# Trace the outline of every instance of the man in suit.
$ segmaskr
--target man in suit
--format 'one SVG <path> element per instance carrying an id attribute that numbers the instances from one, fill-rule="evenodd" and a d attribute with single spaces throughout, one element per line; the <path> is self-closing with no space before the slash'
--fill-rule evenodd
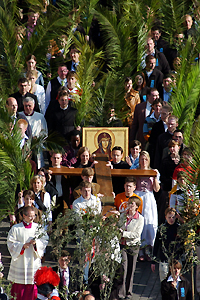
<path id="1" fill-rule="evenodd" d="M 152 106 L 154 100 L 158 98 L 159 98 L 159 93 L 157 89 L 153 88 L 152 88 L 147 91 L 147 102 L 143 102 L 137 105 L 135 109 L 133 121 L 130 134 L 130 141 L 134 140 L 136 139 L 140 141 L 142 145 L 143 150 L 146 142 L 143 135 L 143 126 L 146 118 L 151 112 L 151 104 Z"/>
<path id="2" fill-rule="evenodd" d="M 20 78 L 18 81 L 18 87 L 19 91 L 9 96 L 15 98 L 17 102 L 18 106 L 18 111 L 20 112 L 24 110 L 23 101 L 25 98 L 29 97 L 33 98 L 35 103 L 35 108 L 33 109 L 37 112 L 40 112 L 39 106 L 37 98 L 37 96 L 31 93 L 27 92 L 28 88 L 28 82 L 27 78 Z"/>
<path id="3" fill-rule="evenodd" d="M 158 89 L 159 93 L 162 89 L 163 77 L 163 73 L 159 70 L 156 67 L 156 59 L 154 56 L 150 55 L 148 55 L 145 60 L 146 62 L 146 66 L 143 72 L 145 76 L 146 84 L 147 87 L 154 88 Z"/>
<path id="4" fill-rule="evenodd" d="M 174 132 L 178 126 L 178 119 L 176 116 L 170 115 L 172 116 L 169 116 L 167 124 L 167 131 L 160 135 L 157 140 L 156 149 L 155 153 L 154 164 L 155 168 L 159 170 L 160 171 L 161 162 L 163 157 L 163 150 L 167 147 L 169 142 L 172 138 Z"/>
<path id="5" fill-rule="evenodd" d="M 172 91 L 172 79 L 170 75 L 168 74 L 166 74 L 163 79 L 163 87 L 160 93 L 160 96 L 164 102 L 170 102 L 170 99 Z"/>
<path id="6" fill-rule="evenodd" d="M 153 39 L 155 46 L 155 47 L 159 52 L 164 53 L 165 57 L 166 55 L 166 54 L 170 45 L 169 44 L 167 41 L 163 40 L 161 34 L 162 36 L 162 33 L 160 27 L 155 25 L 151 29 L 151 35 Z"/>
<path id="7" fill-rule="evenodd" d="M 154 158 L 156 146 L 157 140 L 160 134 L 161 134 L 167 131 L 167 123 L 168 119 L 171 114 L 172 110 L 171 106 L 167 103 L 164 105 L 163 106 L 161 112 L 161 120 L 153 125 L 151 133 L 149 140 L 148 139 L 149 145 L 147 151 L 149 152 L 150 158 L 150 164 L 153 169 L 154 163 Z"/>
<path id="8" fill-rule="evenodd" d="M 61 300 L 67 299 L 66 298 L 62 296 L 66 295 L 69 296 L 69 291 L 71 286 L 70 273 L 70 269 L 68 265 L 70 262 L 71 257 L 68 251 L 64 250 L 62 250 L 60 256 L 58 260 L 58 266 L 52 268 L 59 276 L 60 277 L 59 290 L 59 296 Z"/>
<path id="9" fill-rule="evenodd" d="M 66 179 L 64 175 L 53 175 L 51 179 L 52 182 L 58 192 L 58 196 L 56 199 L 56 206 L 58 206 L 58 207 L 54 209 L 52 214 L 54 222 L 59 213 L 63 213 L 66 208 L 70 207 L 69 198 L 69 182 L 67 178 Z M 51 157 L 52 167 L 55 168 L 59 168 L 61 167 L 62 157 L 62 153 L 58 152 L 53 152 Z"/>
<path id="10" fill-rule="evenodd" d="M 146 56 L 151 55 L 155 57 L 156 61 L 156 69 L 160 70 L 163 74 L 169 74 L 170 70 L 169 64 L 164 54 L 159 51 L 156 49 L 155 48 L 155 44 L 152 38 L 151 37 L 147 39 L 147 53 L 144 55 L 143 60 L 143 67 L 144 65 L 144 60 Z"/>
<path id="11" fill-rule="evenodd" d="M 59 93 L 58 100 L 59 106 L 56 110 L 51 112 L 51 113 L 47 119 L 47 123 L 49 132 L 55 132 L 59 135 L 63 137 L 67 140 L 69 140 L 69 133 L 73 130 L 75 129 L 75 118 L 77 113 L 77 109 L 73 108 L 70 104 L 68 99 L 69 93 L 68 91 L 64 90 Z"/>
<path id="12" fill-rule="evenodd" d="M 57 109 L 57 101 L 58 89 L 62 86 L 66 86 L 67 88 L 67 81 L 66 77 L 67 77 L 68 70 L 65 64 L 61 64 L 58 68 L 58 72 L 57 70 L 58 76 L 54 78 L 50 81 L 49 82 L 47 86 L 45 98 L 45 111 L 46 109 L 45 119 L 56 107 Z"/>
<path id="13" fill-rule="evenodd" d="M 75 47 L 71 47 L 70 54 L 71 61 L 68 61 L 66 65 L 69 71 L 75 71 L 76 73 L 77 67 L 79 64 L 80 51 Z"/>

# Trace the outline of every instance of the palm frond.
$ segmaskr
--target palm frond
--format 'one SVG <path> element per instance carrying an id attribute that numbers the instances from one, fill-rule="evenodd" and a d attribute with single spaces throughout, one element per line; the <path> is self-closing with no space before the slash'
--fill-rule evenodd
<path id="1" fill-rule="evenodd" d="M 80 125 L 84 119 L 85 124 L 88 124 L 91 117 L 91 113 L 94 107 L 92 99 L 94 94 L 93 82 L 95 81 L 100 71 L 101 67 L 101 61 L 103 53 L 101 50 L 99 51 L 94 50 L 85 40 L 84 36 L 79 35 L 75 42 L 77 46 L 81 53 L 79 65 L 77 69 L 78 81 L 82 92 L 81 97 L 75 97 L 75 105 L 78 110 L 76 117 L 76 125 Z"/>
<path id="2" fill-rule="evenodd" d="M 184 136 L 186 144 L 189 142 L 190 136 L 197 106 L 199 102 L 200 94 L 200 67 L 198 63 L 196 65 L 192 65 L 190 70 L 185 76 L 184 80 L 179 76 L 179 82 L 177 82 L 177 88 L 174 88 L 173 95 L 172 94 L 171 104 L 173 109 L 173 113 L 179 118 L 179 127 L 184 130 Z"/>

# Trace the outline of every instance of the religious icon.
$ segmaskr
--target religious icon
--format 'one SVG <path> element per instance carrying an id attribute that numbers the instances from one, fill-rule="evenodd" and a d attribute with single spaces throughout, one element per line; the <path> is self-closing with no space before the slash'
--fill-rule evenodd
<path id="1" fill-rule="evenodd" d="M 128 153 L 128 128 L 124 127 L 84 127 L 83 130 L 83 145 L 89 148 L 91 153 L 95 154 L 100 153 L 109 155 L 108 156 L 110 160 L 111 158 L 111 152 L 113 147 L 116 146 L 120 146 L 123 148 L 124 152 L 124 157 L 129 154 Z"/>
<path id="2" fill-rule="evenodd" d="M 110 157 L 108 158 L 111 159 L 111 151 L 112 141 L 111 137 L 108 133 L 104 132 L 100 134 L 99 133 L 97 140 L 98 140 L 98 144 L 99 148 L 95 151 L 94 150 L 93 154 L 101 153 L 106 154 Z"/>

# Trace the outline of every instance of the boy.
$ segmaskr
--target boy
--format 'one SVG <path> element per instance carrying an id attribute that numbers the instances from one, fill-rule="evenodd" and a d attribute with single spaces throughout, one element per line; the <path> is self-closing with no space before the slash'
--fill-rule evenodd
<path id="1" fill-rule="evenodd" d="M 94 177 L 94 170 L 90 167 L 88 168 L 83 168 L 82 172 L 81 177 L 83 181 L 84 182 L 88 182 L 92 184 L 92 188 L 91 192 L 94 196 L 95 195 L 101 196 L 99 195 L 100 185 L 96 183 L 94 183 L 92 182 Z M 73 194 L 75 200 L 81 196 L 81 189 L 80 185 L 74 189 Z"/>
<path id="2" fill-rule="evenodd" d="M 71 257 L 68 251 L 64 250 L 62 250 L 59 257 L 58 262 L 59 265 L 55 267 L 51 268 L 59 275 L 60 279 L 59 288 L 59 296 L 61 300 L 63 300 L 66 298 L 62 296 L 66 295 L 65 294 L 69 295 L 69 289 L 71 292 L 71 287 L 72 283 L 70 279 L 70 269 L 68 265 L 69 265 Z"/>
<path id="3" fill-rule="evenodd" d="M 81 196 L 74 201 L 72 205 L 72 207 L 76 213 L 80 214 L 84 214 L 89 211 L 93 213 L 94 215 L 102 213 L 101 212 L 101 202 L 99 198 L 91 194 L 92 183 L 82 181 L 80 185 L 81 189 Z"/>
<path id="4" fill-rule="evenodd" d="M 28 147 L 31 145 L 28 145 L 28 139 L 29 139 L 27 135 L 26 136 L 26 131 L 28 127 L 28 123 L 27 121 L 23 119 L 19 119 L 17 122 L 17 126 L 20 132 L 21 132 L 21 136 L 20 147 L 21 149 L 24 148 L 24 147 L 27 143 Z"/>
<path id="5" fill-rule="evenodd" d="M 69 71 L 67 75 L 67 86 L 69 93 L 68 99 L 72 101 L 75 101 L 74 96 L 76 94 L 80 96 L 81 95 L 81 91 L 80 86 L 77 82 L 78 78 L 77 73 L 74 71 Z"/>
<path id="6" fill-rule="evenodd" d="M 159 265 L 159 271 L 160 281 L 162 282 L 166 277 L 168 273 L 169 265 L 168 267 L 168 262 L 173 254 L 173 258 L 180 258 L 180 257 L 182 253 L 180 245 L 180 241 L 178 243 L 177 232 L 179 225 L 177 222 L 177 219 L 181 219 L 174 208 L 170 207 L 168 207 L 165 211 L 165 217 L 166 221 L 160 227 L 157 233 L 155 243 L 154 242 L 153 256 L 155 257 L 159 256 L 160 260 Z M 154 273 L 155 271 L 155 264 L 151 264 L 151 269 Z M 159 251 L 159 255 L 157 255 L 158 253 Z"/>
<path id="7" fill-rule="evenodd" d="M 141 150 L 141 142 L 137 140 L 133 140 L 130 144 L 130 152 L 131 152 L 129 156 L 126 157 L 126 161 L 129 165 L 131 170 L 132 169 L 137 169 L 139 166 L 139 158 Z"/>
<path id="8" fill-rule="evenodd" d="M 112 161 L 107 162 L 107 166 L 110 166 L 112 170 L 113 169 L 129 169 L 130 167 L 127 163 L 127 162 L 122 161 L 123 155 L 123 151 L 122 147 L 118 146 L 115 146 L 112 150 L 112 155 L 111 153 L 112 159 Z M 112 177 L 113 190 L 115 194 L 118 194 L 123 192 L 124 190 L 124 184 L 125 178 L 123 177 Z"/>
<path id="9" fill-rule="evenodd" d="M 21 192 L 19 196 L 19 200 L 18 207 L 19 207 L 15 214 L 16 219 L 16 223 L 19 223 L 23 221 L 23 208 L 29 206 L 34 208 L 35 213 L 35 217 L 33 222 L 36 223 L 37 223 L 41 220 L 42 216 L 42 211 L 38 209 L 34 206 L 35 195 L 33 191 L 31 190 L 25 190 L 23 193 L 24 201 L 23 203 Z"/>
<path id="10" fill-rule="evenodd" d="M 133 177 L 126 177 L 125 180 L 124 188 L 125 192 L 121 193 L 116 195 L 115 199 L 115 203 L 113 204 L 117 207 L 116 208 L 120 213 L 125 211 L 127 208 L 127 206 L 129 198 L 134 196 L 139 198 L 141 202 L 141 204 L 138 209 L 138 212 L 142 214 L 142 210 L 143 204 L 142 199 L 137 195 L 134 192 L 136 188 L 136 179 Z"/>

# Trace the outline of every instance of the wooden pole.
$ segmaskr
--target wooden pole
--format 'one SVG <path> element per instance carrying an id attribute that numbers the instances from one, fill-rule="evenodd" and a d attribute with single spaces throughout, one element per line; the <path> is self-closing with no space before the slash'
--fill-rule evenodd
<path id="1" fill-rule="evenodd" d="M 195 300 L 194 287 L 194 266 L 192 262 L 191 272 L 191 276 L 192 290 L 192 300 Z"/>

